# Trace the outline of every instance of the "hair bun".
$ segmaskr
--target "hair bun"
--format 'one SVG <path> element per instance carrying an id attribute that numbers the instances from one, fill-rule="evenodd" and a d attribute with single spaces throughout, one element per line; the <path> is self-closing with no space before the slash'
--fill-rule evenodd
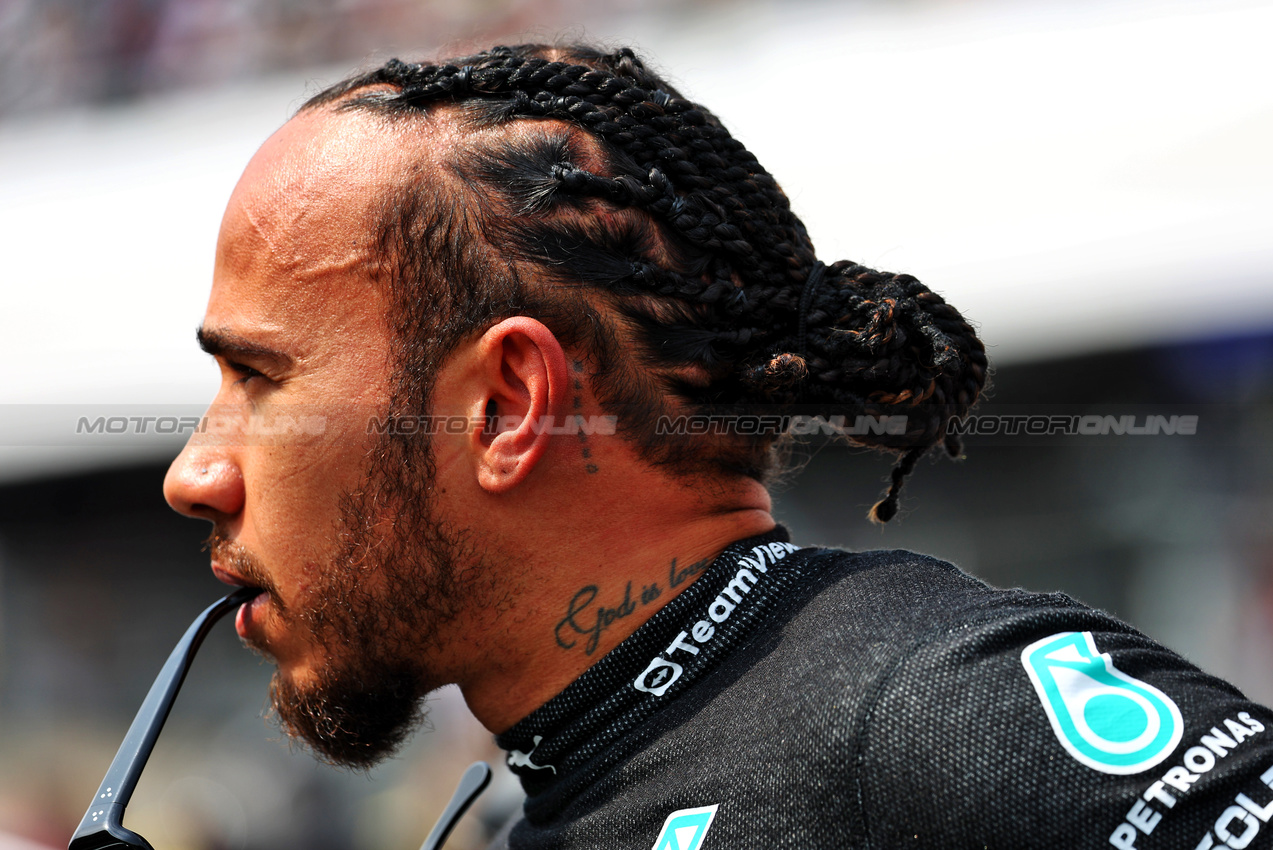
<path id="1" fill-rule="evenodd" d="M 963 417 L 976 401 L 988 378 L 988 362 L 983 343 L 960 313 L 911 275 L 884 273 L 846 260 L 827 267 L 825 279 L 804 286 L 789 332 L 773 342 L 779 350 L 745 371 L 742 380 L 764 400 L 798 404 L 801 412 L 823 415 L 906 416 L 905 428 L 851 435 L 855 443 L 903 454 L 893 471 L 889 494 L 871 510 L 871 520 L 884 523 L 895 515 L 901 486 L 920 458 L 934 445 L 944 444 L 949 454 L 959 455 L 958 441 L 947 436 L 949 421 Z M 794 385 L 792 363 L 797 361 L 808 373 Z"/>

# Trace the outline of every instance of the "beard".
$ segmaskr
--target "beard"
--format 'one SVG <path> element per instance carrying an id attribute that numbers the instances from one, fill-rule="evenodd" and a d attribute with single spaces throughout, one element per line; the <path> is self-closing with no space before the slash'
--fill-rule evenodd
<path id="1" fill-rule="evenodd" d="M 251 553 L 215 533 L 209 542 L 215 556 L 267 592 L 286 627 L 301 630 L 325 657 L 315 677 L 301 686 L 277 669 L 270 684 L 271 711 L 286 734 L 308 746 L 320 760 L 337 765 L 366 769 L 393 755 L 424 721 L 424 697 L 444 683 L 429 671 L 428 658 L 441 642 L 447 625 L 478 595 L 468 577 L 483 574 L 475 554 L 465 546 L 466 535 L 455 532 L 439 519 L 433 498 L 433 461 L 428 440 L 383 437 L 372 452 L 363 489 L 342 494 L 334 550 L 303 597 L 286 608 L 264 567 Z"/>

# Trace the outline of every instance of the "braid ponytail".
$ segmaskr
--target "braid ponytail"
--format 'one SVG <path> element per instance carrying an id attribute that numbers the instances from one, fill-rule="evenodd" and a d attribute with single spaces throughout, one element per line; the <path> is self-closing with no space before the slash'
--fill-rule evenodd
<path id="1" fill-rule="evenodd" d="M 962 451 L 948 424 L 967 415 L 987 380 L 988 358 L 972 326 L 952 307 L 911 275 L 885 274 L 846 260 L 825 268 L 816 263 L 792 316 L 779 318 L 772 326 L 786 329 L 772 336 L 766 355 L 744 372 L 743 381 L 759 398 L 821 412 L 858 413 L 874 417 L 905 415 L 905 431 L 855 436 L 854 441 L 902 453 L 886 495 L 868 515 L 873 522 L 886 522 L 896 514 L 901 485 L 930 447 L 941 444 L 952 458 Z M 794 381 L 792 375 L 802 372 L 802 380 Z"/>
<path id="2" fill-rule="evenodd" d="M 689 436 L 662 432 L 660 421 L 678 413 L 776 414 L 783 423 L 796 414 L 905 417 L 905 428 L 849 436 L 854 442 L 900 455 L 887 494 L 871 511 L 872 521 L 885 522 L 896 514 L 901 486 L 926 451 L 941 443 L 953 457 L 961 450 L 947 427 L 970 410 L 987 381 L 988 361 L 974 330 L 954 308 L 910 275 L 886 274 L 845 260 L 824 267 L 776 181 L 709 111 L 681 96 L 628 49 L 607 53 L 585 46 L 520 45 L 434 64 L 390 63 L 328 89 L 305 105 L 368 110 L 406 121 L 447 109 L 473 130 L 472 141 L 449 152 L 466 210 L 445 240 L 437 235 L 448 214 L 438 206 L 427 228 L 401 208 L 386 216 L 386 244 L 418 247 L 400 302 L 417 305 L 430 280 L 444 280 L 449 288 L 444 321 L 421 316 L 413 331 L 421 347 L 452 344 L 470 331 L 517 312 L 539 316 L 567 343 L 586 350 L 601 403 L 620 412 L 623 431 L 649 459 L 674 469 L 763 476 L 771 469 L 778 433 Z M 507 133 L 515 125 L 535 132 Z"/>

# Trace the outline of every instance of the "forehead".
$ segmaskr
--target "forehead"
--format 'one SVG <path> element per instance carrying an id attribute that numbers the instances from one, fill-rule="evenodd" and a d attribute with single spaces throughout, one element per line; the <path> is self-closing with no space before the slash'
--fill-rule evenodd
<path id="1" fill-rule="evenodd" d="M 269 138 L 249 163 L 231 197 L 222 226 L 222 252 L 226 260 L 247 259 L 244 255 L 264 248 L 280 263 L 309 264 L 346 260 L 351 250 L 364 247 L 374 232 L 376 210 L 404 166 L 403 145 L 394 143 L 396 134 L 371 116 L 323 109 L 305 112 L 292 119 Z"/>
<path id="2" fill-rule="evenodd" d="M 204 327 L 242 334 L 275 335 L 288 331 L 297 340 L 371 312 L 379 319 L 380 288 L 375 284 L 383 265 L 376 239 L 379 212 L 414 159 L 417 163 L 422 145 L 404 145 L 402 135 L 374 116 L 325 108 L 299 114 L 268 139 L 248 165 L 229 201 L 218 241 L 214 280 Z"/>

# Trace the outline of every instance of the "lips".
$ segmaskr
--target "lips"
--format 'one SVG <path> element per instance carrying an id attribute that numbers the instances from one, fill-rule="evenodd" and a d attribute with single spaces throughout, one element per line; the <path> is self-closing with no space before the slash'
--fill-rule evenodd
<path id="1" fill-rule="evenodd" d="M 212 571 L 217 580 L 229 585 L 237 587 L 257 587 L 254 583 L 220 565 L 219 563 L 213 562 L 211 566 Z"/>
<path id="2" fill-rule="evenodd" d="M 235 623 L 236 632 L 244 640 L 257 645 L 261 645 L 263 636 L 262 624 L 265 606 L 269 605 L 269 595 L 262 590 L 257 596 L 241 605 L 236 614 Z"/>
<path id="3" fill-rule="evenodd" d="M 236 613 L 235 624 L 236 631 L 241 638 L 252 643 L 260 643 L 261 625 L 265 607 L 269 602 L 269 595 L 267 591 L 235 573 L 214 562 L 212 566 L 212 572 L 219 581 L 232 586 L 255 588 L 260 592 L 249 601 L 242 604 Z"/>

